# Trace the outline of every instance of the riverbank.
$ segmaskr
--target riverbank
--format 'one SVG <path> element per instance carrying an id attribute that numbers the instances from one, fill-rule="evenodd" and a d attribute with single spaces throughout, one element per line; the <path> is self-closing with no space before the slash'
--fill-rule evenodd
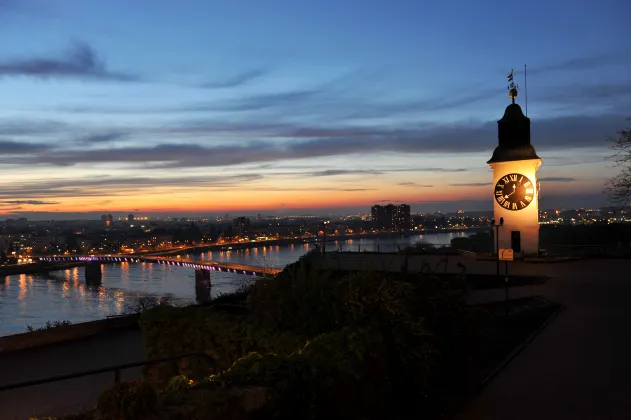
<path id="1" fill-rule="evenodd" d="M 0 276 L 6 276 L 24 274 L 34 274 L 47 273 L 45 272 L 64 270 L 85 265 L 85 261 L 72 261 L 70 262 L 58 262 L 46 264 L 38 263 L 20 264 L 0 267 Z"/>

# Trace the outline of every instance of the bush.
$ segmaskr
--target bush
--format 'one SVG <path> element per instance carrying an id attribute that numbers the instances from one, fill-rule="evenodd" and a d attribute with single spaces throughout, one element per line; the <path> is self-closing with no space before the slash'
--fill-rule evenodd
<path id="1" fill-rule="evenodd" d="M 27 332 L 31 332 L 48 330 L 64 326 L 67 326 L 72 324 L 71 322 L 66 320 L 61 320 L 63 321 L 54 321 L 51 323 L 50 321 L 46 321 L 45 325 L 42 327 L 35 328 L 35 327 L 28 325 L 27 326 Z"/>
<path id="2" fill-rule="evenodd" d="M 153 412 L 156 407 L 157 401 L 157 394 L 151 386 L 142 381 L 124 381 L 117 384 L 101 393 L 99 397 L 96 410 L 100 420 L 140 420 Z"/>
<path id="3" fill-rule="evenodd" d="M 127 315 L 134 314 L 140 314 L 150 309 L 155 307 L 174 306 L 173 301 L 171 296 L 164 296 L 160 297 L 150 296 L 139 296 L 135 297 L 132 303 L 128 304 L 123 311 L 123 314 Z"/>
<path id="4" fill-rule="evenodd" d="M 31 418 L 28 420 L 93 420 L 95 419 L 93 411 L 89 411 L 82 413 L 66 414 L 59 417 L 47 417 L 39 419 L 37 418 Z"/>
<path id="5" fill-rule="evenodd" d="M 203 389 L 210 392 L 253 386 L 271 389 L 271 399 L 259 414 L 264 418 L 329 418 L 342 416 L 351 419 L 399 418 L 404 414 L 425 415 L 454 383 L 464 382 L 467 360 L 462 349 L 468 345 L 473 321 L 465 304 L 466 286 L 463 276 L 446 276 L 363 273 L 327 273 L 311 270 L 305 265 L 295 264 L 288 267 L 274 279 L 259 280 L 250 290 L 245 310 L 236 312 L 218 306 L 179 308 L 156 308 L 143 313 L 141 321 L 149 358 L 162 357 L 178 353 L 203 351 L 215 357 L 217 366 L 195 362 L 165 364 L 164 369 L 156 375 L 162 385 L 175 375 L 184 374 L 189 378 L 200 379 L 188 392 Z"/>
<path id="6" fill-rule="evenodd" d="M 140 323 L 144 337 L 147 356 L 150 359 L 166 357 L 186 353 L 204 353 L 214 358 L 214 363 L 204 358 L 195 357 L 148 366 L 145 370 L 147 380 L 158 387 L 164 387 L 170 378 L 177 375 L 184 375 L 195 380 L 208 376 L 212 372 L 217 372 L 227 369 L 238 359 L 254 351 L 289 353 L 304 343 L 304 339 L 296 337 L 291 334 L 277 334 L 259 328 L 243 316 L 212 307 L 189 307 L 185 308 L 159 307 L 146 311 L 141 317 Z"/>

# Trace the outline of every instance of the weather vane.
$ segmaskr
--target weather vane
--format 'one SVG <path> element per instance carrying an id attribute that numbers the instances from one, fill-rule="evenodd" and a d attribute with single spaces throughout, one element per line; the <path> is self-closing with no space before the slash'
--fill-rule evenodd
<path id="1" fill-rule="evenodd" d="M 512 69 L 510 74 L 507 76 L 509 84 L 510 85 L 506 88 L 509 90 L 509 96 L 512 100 L 512 103 L 515 104 L 515 98 L 517 97 L 518 93 L 518 87 L 519 86 L 514 83 L 514 69 Z"/>

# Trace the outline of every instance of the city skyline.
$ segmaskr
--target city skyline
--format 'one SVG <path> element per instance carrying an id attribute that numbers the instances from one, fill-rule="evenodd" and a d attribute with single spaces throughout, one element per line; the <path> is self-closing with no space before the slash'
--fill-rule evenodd
<path id="1" fill-rule="evenodd" d="M 619 40 L 631 36 L 624 17 L 628 6 L 613 0 L 598 5 L 582 0 L 572 8 L 536 1 L 517 11 L 497 1 L 474 7 L 460 1 L 443 8 L 404 0 L 394 7 L 386 2 L 326 1 L 305 5 L 287 1 L 189 1 L 184 8 L 167 1 L 86 3 L 78 1 L 4 1 L 0 2 L 0 24 L 9 42 L 0 49 L 0 161 L 4 175 L 0 182 L 0 218 L 59 219 L 73 214 L 128 213 L 186 215 L 236 214 L 353 211 L 384 202 L 411 204 L 413 211 L 490 210 L 492 178 L 486 163 L 497 143 L 497 122 L 509 101 L 505 81 L 512 67 L 521 90 L 517 101 L 525 109 L 523 62 L 528 64 L 528 115 L 532 121 L 532 142 L 541 158 L 542 208 L 607 206 L 602 183 L 616 174 L 605 138 L 626 126 L 631 103 L 630 56 Z"/>

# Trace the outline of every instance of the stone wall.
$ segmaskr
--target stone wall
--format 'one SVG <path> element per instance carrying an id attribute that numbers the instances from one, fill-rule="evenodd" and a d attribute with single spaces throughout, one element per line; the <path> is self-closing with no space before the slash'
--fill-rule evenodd
<path id="1" fill-rule="evenodd" d="M 138 322 L 139 318 L 138 314 L 126 316 L 106 319 L 57 327 L 46 330 L 30 332 L 2 337 L 0 337 L 0 355 L 6 353 L 54 344 L 66 341 L 76 340 L 119 329 L 131 328 L 135 328 L 139 329 Z"/>

